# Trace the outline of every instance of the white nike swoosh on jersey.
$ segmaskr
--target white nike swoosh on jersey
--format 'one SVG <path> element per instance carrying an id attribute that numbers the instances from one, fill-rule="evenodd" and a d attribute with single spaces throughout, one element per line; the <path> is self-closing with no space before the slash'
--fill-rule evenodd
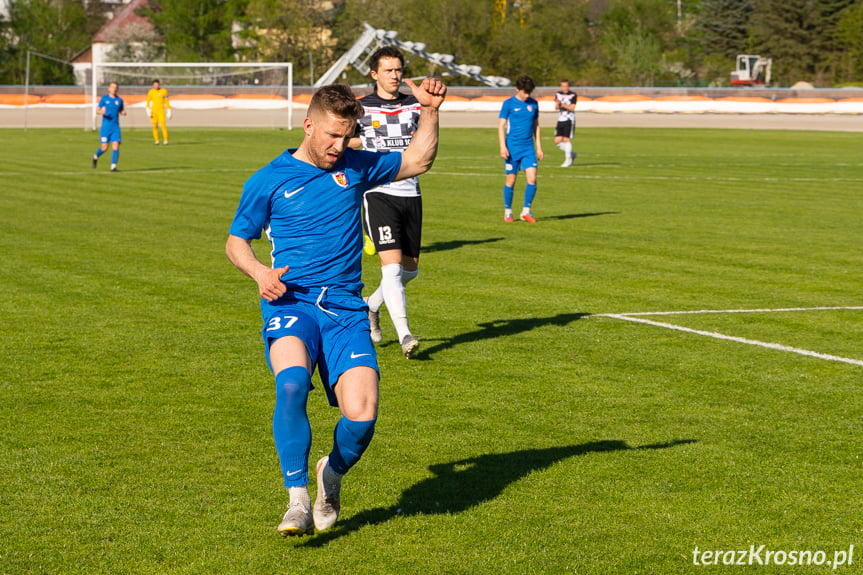
<path id="1" fill-rule="evenodd" d="M 352 352 L 350 357 L 353 359 L 365 356 L 369 356 L 372 354 L 368 353 L 357 354 L 354 352 Z"/>
<path id="2" fill-rule="evenodd" d="M 292 192 L 288 193 L 290 192 L 285 191 L 284 195 L 286 199 L 288 199 L 294 195 L 298 193 L 304 189 L 304 187 L 300 187 Z"/>

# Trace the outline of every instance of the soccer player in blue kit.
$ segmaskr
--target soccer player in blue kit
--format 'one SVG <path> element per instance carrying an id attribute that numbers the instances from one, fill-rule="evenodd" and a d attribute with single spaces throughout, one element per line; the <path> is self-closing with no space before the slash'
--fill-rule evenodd
<path id="1" fill-rule="evenodd" d="M 116 173 L 119 154 L 119 148 L 121 141 L 121 135 L 119 121 L 119 115 L 126 115 L 123 99 L 118 96 L 118 86 L 117 82 L 110 82 L 108 89 L 108 94 L 103 95 L 97 106 L 97 112 L 103 116 L 100 132 L 100 145 L 92 159 L 92 168 L 96 168 L 99 157 L 107 150 L 110 142 L 112 148 L 111 171 Z"/>
<path id="2" fill-rule="evenodd" d="M 498 131 L 501 157 L 505 159 L 505 184 L 503 189 L 505 213 L 504 222 L 514 222 L 512 206 L 514 188 L 518 172 L 524 169 L 526 180 L 525 197 L 520 219 L 530 223 L 537 222 L 531 211 L 531 205 L 536 193 L 537 185 L 537 163 L 544 158 L 541 143 L 539 121 L 539 106 L 537 101 L 529 96 L 535 88 L 535 82 L 528 76 L 520 76 L 516 82 L 516 94 L 503 102 L 499 117 L 499 127 Z"/>
<path id="3" fill-rule="evenodd" d="M 417 176 L 431 169 L 438 147 L 438 112 L 447 88 L 434 78 L 426 78 L 419 86 L 406 80 L 421 108 L 421 121 L 410 145 L 404 151 L 385 154 L 351 149 L 347 144 L 364 109 L 346 85 L 328 85 L 316 91 L 303 122 L 304 138 L 299 147 L 287 150 L 247 180 L 226 242 L 226 255 L 238 269 L 256 281 L 261 302 L 266 359 L 277 381 L 273 432 L 284 481 L 289 493 L 289 506 L 277 530 L 282 536 L 300 536 L 332 527 L 339 514 L 342 477 L 356 464 L 371 441 L 376 423 L 379 398 L 379 372 L 368 319 L 368 308 L 361 296 L 361 258 L 363 243 L 360 209 L 365 191 L 385 183 Z M 317 493 L 313 511 L 308 488 L 308 461 L 311 445 L 311 427 L 306 408 L 313 370 L 317 367 L 330 404 L 339 408 L 342 416 L 334 429 L 332 450 L 316 464 Z M 272 268 L 259 261 L 251 245 L 264 228 L 272 245 Z"/>

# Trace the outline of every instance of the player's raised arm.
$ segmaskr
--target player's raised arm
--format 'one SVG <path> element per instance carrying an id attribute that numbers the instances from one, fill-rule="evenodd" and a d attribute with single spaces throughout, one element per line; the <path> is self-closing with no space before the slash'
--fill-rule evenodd
<path id="1" fill-rule="evenodd" d="M 431 168 L 437 153 L 439 128 L 439 109 L 444 100 L 446 92 L 446 86 L 436 79 L 427 77 L 418 87 L 410 78 L 404 80 L 421 106 L 421 110 L 418 128 L 408 148 L 403 152 L 401 166 L 395 180 L 400 180 L 420 175 L 426 172 Z"/>

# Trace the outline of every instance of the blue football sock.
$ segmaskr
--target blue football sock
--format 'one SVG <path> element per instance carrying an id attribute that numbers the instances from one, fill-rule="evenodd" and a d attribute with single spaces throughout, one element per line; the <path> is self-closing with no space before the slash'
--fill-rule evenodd
<path id="1" fill-rule="evenodd" d="M 104 152 L 101 148 L 98 148 L 95 154 L 95 158 L 99 158 Z"/>
<path id="2" fill-rule="evenodd" d="M 374 434 L 376 419 L 365 421 L 355 421 L 342 417 L 337 424 L 334 431 L 334 445 L 329 457 L 329 465 L 337 473 L 343 475 L 353 466 L 357 463 L 370 443 Z"/>
<path id="3" fill-rule="evenodd" d="M 111 163 L 113 164 L 117 164 L 118 159 L 119 155 L 119 150 L 113 150 L 112 152 L 112 156 Z"/>
<path id="4" fill-rule="evenodd" d="M 525 190 L 525 194 L 524 207 L 529 209 L 536 194 L 537 186 L 536 184 L 531 185 L 527 183 Z"/>
<path id="5" fill-rule="evenodd" d="M 308 460 L 311 444 L 311 428 L 306 409 L 308 396 L 311 388 L 311 377 L 306 368 L 298 366 L 281 370 L 276 377 L 276 401 L 273 419 L 273 433 L 286 487 L 297 487 L 308 484 Z"/>
<path id="6" fill-rule="evenodd" d="M 504 186 L 503 191 L 504 197 L 504 201 L 505 209 L 509 210 L 511 208 L 514 192 L 514 188 L 510 186 Z"/>

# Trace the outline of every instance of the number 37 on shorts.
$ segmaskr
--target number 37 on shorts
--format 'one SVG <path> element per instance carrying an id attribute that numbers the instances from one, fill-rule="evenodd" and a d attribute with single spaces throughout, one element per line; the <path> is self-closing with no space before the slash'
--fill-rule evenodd
<path id="1" fill-rule="evenodd" d="M 266 330 L 267 332 L 278 331 L 284 329 L 289 329 L 299 318 L 296 316 L 290 316 L 286 315 L 282 316 L 277 315 L 270 318 L 267 325 Z"/>

